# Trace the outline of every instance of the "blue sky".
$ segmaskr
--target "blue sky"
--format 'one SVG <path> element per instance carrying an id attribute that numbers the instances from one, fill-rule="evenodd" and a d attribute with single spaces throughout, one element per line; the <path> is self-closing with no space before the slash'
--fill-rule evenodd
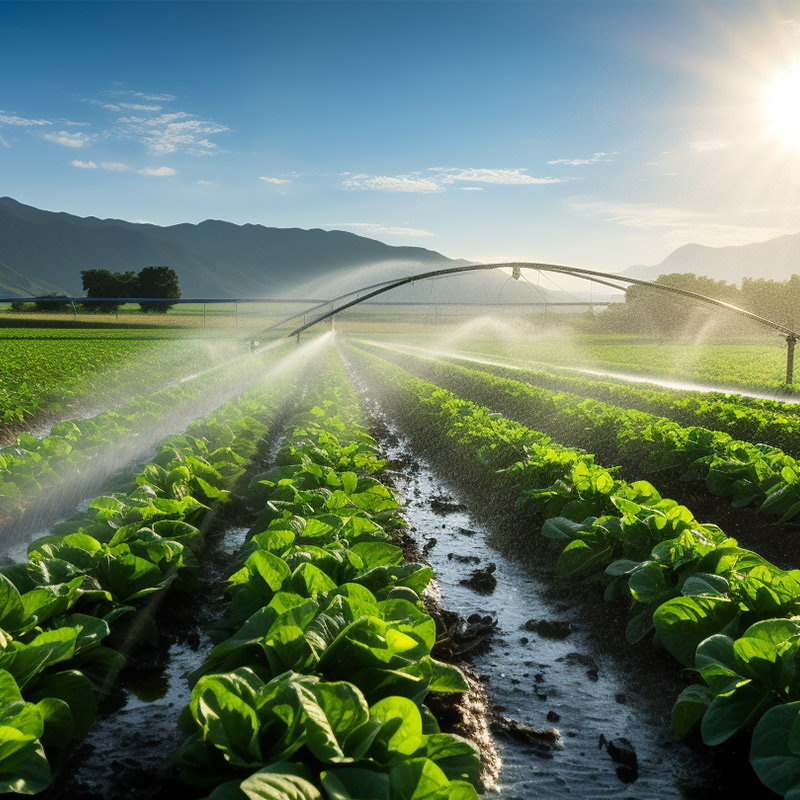
<path id="1" fill-rule="evenodd" d="M 719 246 L 763 240 L 800 230 L 800 68 L 800 3 L 654 1 L 538 2 L 330 2 L 0 2 L 0 194 L 46 209 L 167 224 L 212 218 L 282 227 L 342 228 L 393 244 L 418 245 L 475 261 L 534 260 L 613 270 L 658 261 L 687 241 Z M 779 84 L 777 107 L 768 101 Z"/>

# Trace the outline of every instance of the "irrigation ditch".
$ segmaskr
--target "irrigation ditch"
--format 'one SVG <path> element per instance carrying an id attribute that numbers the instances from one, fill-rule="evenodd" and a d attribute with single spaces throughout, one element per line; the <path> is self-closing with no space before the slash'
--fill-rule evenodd
<path id="1" fill-rule="evenodd" d="M 488 725 L 495 738 L 501 765 L 496 784 L 486 794 L 513 800 L 541 797 L 617 798 L 621 800 L 722 800 L 736 790 L 763 798 L 776 797 L 760 784 L 748 764 L 749 741 L 743 735 L 713 749 L 704 745 L 696 733 L 679 742 L 670 727 L 672 703 L 692 677 L 679 669 L 666 652 L 655 650 L 648 641 L 632 647 L 624 638 L 625 609 L 604 604 L 595 587 L 556 578 L 546 540 L 540 537 L 541 519 L 515 507 L 515 498 L 462 460 L 439 439 L 435 438 L 397 403 L 391 387 L 365 376 L 357 359 L 348 362 L 375 437 L 391 461 L 400 492 L 410 500 L 404 512 L 418 548 L 434 571 L 440 605 L 459 609 L 460 630 L 481 640 L 462 657 L 486 689 Z"/>
<path id="2" fill-rule="evenodd" d="M 294 396 L 277 413 L 267 437 L 260 442 L 258 452 L 237 484 L 234 503 L 214 506 L 204 519 L 201 529 L 206 545 L 197 582 L 189 582 L 153 596 L 153 600 L 136 611 L 127 624 L 113 631 L 107 643 L 124 654 L 126 663 L 99 710 L 98 718 L 86 738 L 64 754 L 63 760 L 54 766 L 55 777 L 51 787 L 40 795 L 45 800 L 113 800 L 135 796 L 144 800 L 171 800 L 175 797 L 202 796 L 179 780 L 167 757 L 180 745 L 184 737 L 178 726 L 179 714 L 188 702 L 192 690 L 186 676 L 200 666 L 214 645 L 203 628 L 219 616 L 222 605 L 221 591 L 231 563 L 246 536 L 256 512 L 241 497 L 252 477 L 270 466 L 285 434 L 286 425 L 294 409 Z"/>

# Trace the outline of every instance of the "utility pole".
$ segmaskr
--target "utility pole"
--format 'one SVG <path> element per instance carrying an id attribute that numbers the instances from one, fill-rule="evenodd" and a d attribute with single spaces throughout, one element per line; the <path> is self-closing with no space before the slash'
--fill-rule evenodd
<path id="1" fill-rule="evenodd" d="M 798 338 L 793 335 L 789 335 L 786 337 L 787 347 L 786 384 L 791 384 L 793 380 L 794 354 L 795 346 Z"/>

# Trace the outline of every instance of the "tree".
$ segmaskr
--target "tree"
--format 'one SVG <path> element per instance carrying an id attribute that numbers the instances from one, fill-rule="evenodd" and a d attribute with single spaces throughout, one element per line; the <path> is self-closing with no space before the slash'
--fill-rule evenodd
<path id="1" fill-rule="evenodd" d="M 102 269 L 82 270 L 81 275 L 83 288 L 89 298 L 125 298 L 138 296 L 138 277 L 135 272 L 131 271 L 117 273 Z M 89 311 L 103 313 L 116 313 L 122 303 L 88 303 L 83 303 L 84 308 Z"/>
<path id="2" fill-rule="evenodd" d="M 138 286 L 139 296 L 143 298 L 173 298 L 178 300 L 181 296 L 178 275 L 172 268 L 165 266 L 147 266 L 140 271 L 138 277 Z M 174 304 L 159 302 L 141 302 L 140 307 L 143 312 L 166 313 Z"/>
<path id="3" fill-rule="evenodd" d="M 612 329 L 651 334 L 658 336 L 686 333 L 694 334 L 698 329 L 710 324 L 728 324 L 729 316 L 700 301 L 694 301 L 684 295 L 669 293 L 645 285 L 633 284 L 626 289 L 625 303 L 615 304 L 600 316 L 603 323 Z M 736 285 L 689 273 L 672 273 L 659 276 L 653 283 L 689 291 L 736 305 L 741 305 L 741 293 Z"/>
<path id="4" fill-rule="evenodd" d="M 36 311 L 41 311 L 53 313 L 64 313 L 70 311 L 72 307 L 70 302 L 67 300 L 65 295 L 58 295 L 54 293 L 37 296 L 34 305 Z"/>

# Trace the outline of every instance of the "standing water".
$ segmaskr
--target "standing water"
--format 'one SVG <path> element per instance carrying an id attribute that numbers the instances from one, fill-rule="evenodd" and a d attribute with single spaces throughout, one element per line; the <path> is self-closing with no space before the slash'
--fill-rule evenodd
<path id="1" fill-rule="evenodd" d="M 403 469 L 396 481 L 397 492 L 409 499 L 404 511 L 411 533 L 437 577 L 434 592 L 441 607 L 454 610 L 471 625 L 495 628 L 485 647 L 471 652 L 468 663 L 484 683 L 493 707 L 491 723 L 502 762 L 498 784 L 483 796 L 520 800 L 531 798 L 614 798 L 618 800 L 719 800 L 730 795 L 731 783 L 758 786 L 743 756 L 736 767 L 723 763 L 724 756 L 677 741 L 670 727 L 669 709 L 680 688 L 674 685 L 675 664 L 644 671 L 626 662 L 624 653 L 615 652 L 581 615 L 580 606 L 570 600 L 568 586 L 557 589 L 546 569 L 530 564 L 500 542 L 504 535 L 469 512 L 454 486 L 445 480 L 393 429 L 380 443 L 384 456 Z M 379 409 L 369 411 L 379 430 L 388 429 Z M 665 685 L 659 685 L 665 674 L 673 679 Z"/>

